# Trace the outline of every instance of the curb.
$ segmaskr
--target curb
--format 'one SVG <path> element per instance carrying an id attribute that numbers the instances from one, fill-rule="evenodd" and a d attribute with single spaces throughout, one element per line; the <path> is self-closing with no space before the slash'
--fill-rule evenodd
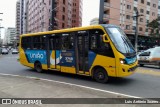
<path id="1" fill-rule="evenodd" d="M 160 69 L 159 71 L 157 70 L 150 70 L 152 69 L 149 70 L 141 68 L 138 68 L 137 73 L 145 74 L 150 75 L 156 76 L 160 76 L 160 71 L 159 73 Z"/>

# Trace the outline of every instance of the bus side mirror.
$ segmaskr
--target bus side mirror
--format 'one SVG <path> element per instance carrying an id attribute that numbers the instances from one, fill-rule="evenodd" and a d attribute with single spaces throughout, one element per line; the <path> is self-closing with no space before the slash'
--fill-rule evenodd
<path id="1" fill-rule="evenodd" d="M 107 34 L 104 34 L 103 37 L 103 42 L 105 42 L 109 43 L 109 40 L 107 38 Z"/>

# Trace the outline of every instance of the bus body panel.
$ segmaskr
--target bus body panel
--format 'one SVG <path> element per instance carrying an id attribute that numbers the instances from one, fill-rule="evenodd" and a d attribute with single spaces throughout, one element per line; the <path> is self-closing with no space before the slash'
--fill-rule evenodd
<path id="1" fill-rule="evenodd" d="M 28 62 L 27 57 L 26 59 L 25 51 L 21 48 L 19 48 L 20 54 L 19 53 L 20 57 L 20 63 L 24 65 L 25 66 L 29 67 L 34 68 L 34 64 Z"/>
<path id="2" fill-rule="evenodd" d="M 95 67 L 95 66 L 99 66 L 105 69 L 108 74 L 108 76 L 116 77 L 116 68 L 115 70 L 116 67 L 115 62 L 115 58 L 112 58 L 100 55 L 97 55 L 92 65 L 91 69 Z"/>
<path id="3" fill-rule="evenodd" d="M 61 66 L 61 72 L 69 73 L 74 74 L 76 74 L 76 70 L 75 67 L 71 67 Z"/>
<path id="4" fill-rule="evenodd" d="M 34 65 L 35 61 L 39 61 L 42 65 L 42 69 L 47 70 L 48 70 L 48 68 L 46 63 L 46 59 L 45 55 L 46 57 L 46 52 L 41 50 L 35 50 L 37 51 L 30 50 L 26 50 L 24 51 L 21 47 L 20 49 L 20 57 L 21 55 L 20 59 L 20 63 L 24 65 L 29 67 L 34 68 Z"/>
<path id="5" fill-rule="evenodd" d="M 60 54 L 60 50 L 51 50 L 50 52 L 50 56 L 49 59 L 50 57 L 49 61 L 49 65 L 51 69 L 56 69 L 60 71 L 61 69 L 60 65 L 60 61 L 61 55 Z"/>
<path id="6" fill-rule="evenodd" d="M 55 56 L 56 54 L 54 50 L 52 52 L 51 50 L 50 59 L 50 67 L 51 69 L 55 69 L 56 67 L 55 60 L 56 60 Z"/>
<path id="7" fill-rule="evenodd" d="M 136 69 L 137 67 L 138 61 L 136 57 L 134 58 L 130 58 L 134 61 L 131 62 L 131 64 L 122 64 L 120 63 L 120 59 L 125 59 L 124 55 L 121 54 L 117 52 L 116 65 L 117 77 L 123 77 L 131 75 L 138 70 Z"/>

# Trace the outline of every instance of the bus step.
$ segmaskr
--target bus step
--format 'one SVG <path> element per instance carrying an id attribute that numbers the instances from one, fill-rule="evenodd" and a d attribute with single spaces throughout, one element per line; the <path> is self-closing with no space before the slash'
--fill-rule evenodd
<path id="1" fill-rule="evenodd" d="M 49 69 L 50 70 L 55 71 L 59 71 L 61 70 L 50 68 Z"/>

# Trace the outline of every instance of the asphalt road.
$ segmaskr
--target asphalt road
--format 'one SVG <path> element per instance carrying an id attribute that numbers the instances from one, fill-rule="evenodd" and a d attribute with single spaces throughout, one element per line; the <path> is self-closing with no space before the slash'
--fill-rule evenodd
<path id="1" fill-rule="evenodd" d="M 29 76 L 34 77 L 47 79 L 64 82 L 91 87 L 104 90 L 111 91 L 115 92 L 129 95 L 134 96 L 146 98 L 160 98 L 160 76 L 155 76 L 147 74 L 136 73 L 133 75 L 128 77 L 122 78 L 112 78 L 110 82 L 108 84 L 104 84 L 98 83 L 93 80 L 89 77 L 75 75 L 62 73 L 58 72 L 50 71 L 48 71 L 44 73 L 38 73 L 33 70 L 30 68 L 23 66 L 17 61 L 18 55 L 0 55 L 0 73 L 11 74 L 25 76 Z M 153 68 L 149 67 L 150 68 L 143 68 L 146 69 L 155 69 L 158 73 L 158 71 L 160 72 L 157 68 Z"/>

